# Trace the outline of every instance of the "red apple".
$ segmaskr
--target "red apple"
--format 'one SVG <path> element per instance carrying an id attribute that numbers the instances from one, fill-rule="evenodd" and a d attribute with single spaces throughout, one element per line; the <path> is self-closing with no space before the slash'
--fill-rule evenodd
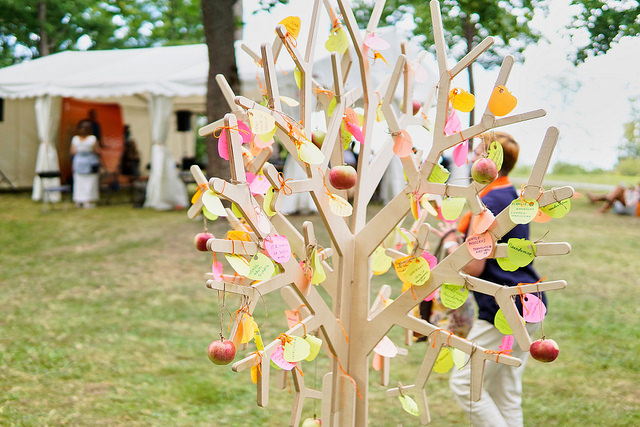
<path id="1" fill-rule="evenodd" d="M 203 233 L 198 233 L 194 238 L 194 243 L 197 250 L 202 251 L 207 251 L 207 241 L 212 238 L 214 238 L 213 234 L 212 234 L 208 232 L 201 232 Z"/>
<path id="2" fill-rule="evenodd" d="M 329 172 L 329 180 L 331 184 L 334 188 L 343 190 L 351 188 L 355 185 L 357 178 L 357 172 L 352 166 L 348 165 L 339 165 L 331 168 Z"/>
<path id="3" fill-rule="evenodd" d="M 559 348 L 556 342 L 552 339 L 547 339 L 543 338 L 533 342 L 530 347 L 530 353 L 532 357 L 536 360 L 543 362 L 550 362 L 554 361 L 557 357 L 559 353 Z"/>
<path id="4" fill-rule="evenodd" d="M 479 183 L 483 184 L 487 184 L 493 181 L 497 176 L 498 172 L 497 167 L 494 161 L 488 158 L 480 158 L 474 162 L 471 168 L 471 175 L 474 180 Z"/>
<path id="5" fill-rule="evenodd" d="M 235 346 L 233 342 L 229 340 L 219 339 L 221 340 L 216 340 L 210 343 L 207 350 L 208 356 L 211 361 L 215 364 L 220 365 L 225 365 L 231 362 L 235 358 L 236 350 Z"/>
<path id="6" fill-rule="evenodd" d="M 302 427 L 316 427 L 321 426 L 321 421 L 320 419 L 312 418 L 308 418 L 304 420 L 301 426 Z"/>
<path id="7" fill-rule="evenodd" d="M 312 132 L 312 137 L 311 139 L 313 144 L 317 146 L 320 149 L 322 145 L 326 136 L 325 132 L 320 130 L 316 130 Z"/>
<path id="8" fill-rule="evenodd" d="M 419 111 L 422 106 L 422 104 L 417 100 L 413 100 L 412 105 L 413 115 L 415 116 Z"/>

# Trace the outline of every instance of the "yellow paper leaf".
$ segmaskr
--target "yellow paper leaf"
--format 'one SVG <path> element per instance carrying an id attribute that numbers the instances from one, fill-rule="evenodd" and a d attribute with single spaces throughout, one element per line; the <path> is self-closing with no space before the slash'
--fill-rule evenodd
<path id="1" fill-rule="evenodd" d="M 443 200 L 441 207 L 441 210 L 443 218 L 449 221 L 453 221 L 457 219 L 461 214 L 466 202 L 466 198 L 456 197 L 448 197 Z"/>
<path id="2" fill-rule="evenodd" d="M 430 276 L 430 268 L 428 263 L 425 259 L 421 257 L 406 256 L 393 261 L 396 272 L 400 279 L 404 282 L 408 282 L 416 286 L 422 286 L 427 282 Z"/>
<path id="3" fill-rule="evenodd" d="M 310 348 L 310 350 L 309 355 L 303 360 L 309 361 L 313 361 L 317 356 L 321 348 L 322 343 L 321 339 L 315 336 L 311 335 L 307 335 L 305 339 L 309 344 Z"/>
<path id="4" fill-rule="evenodd" d="M 450 173 L 445 167 L 439 164 L 436 164 L 433 169 L 429 177 L 428 181 L 434 183 L 444 183 L 449 179 Z"/>
<path id="5" fill-rule="evenodd" d="M 329 198 L 328 202 L 331 212 L 338 216 L 342 217 L 346 217 L 351 216 L 353 208 L 352 207 L 347 200 L 339 196 L 332 194 Z"/>
<path id="6" fill-rule="evenodd" d="M 250 342 L 254 338 L 255 332 L 257 325 L 255 321 L 252 316 L 250 316 L 245 313 L 242 320 L 243 328 L 243 336 L 241 342 L 242 344 Z"/>
<path id="7" fill-rule="evenodd" d="M 262 142 L 267 143 L 271 141 L 277 129 L 274 125 L 274 128 L 269 132 L 261 134 L 258 134 L 258 137 Z"/>
<path id="8" fill-rule="evenodd" d="M 203 215 L 209 220 L 212 221 L 214 221 L 218 219 L 218 216 L 209 212 L 205 206 L 203 206 L 202 211 Z"/>
<path id="9" fill-rule="evenodd" d="M 378 246 L 374 252 L 371 257 L 371 267 L 374 275 L 380 275 L 384 274 L 388 271 L 392 264 L 392 258 L 385 254 L 385 250 L 382 246 Z"/>
<path id="10" fill-rule="evenodd" d="M 450 93 L 450 97 L 452 104 L 453 108 L 459 111 L 464 112 L 469 112 L 474 109 L 475 103 L 475 99 L 474 95 L 462 89 L 458 88 L 454 88 Z"/>
<path id="11" fill-rule="evenodd" d="M 202 201 L 207 210 L 214 215 L 219 216 L 226 217 L 227 213 L 218 196 L 212 191 L 208 190 L 202 194 Z"/>
<path id="12" fill-rule="evenodd" d="M 399 395 L 398 398 L 400 400 L 401 404 L 403 410 L 411 415 L 418 417 L 419 416 L 419 412 L 417 404 L 414 399 L 407 395 Z"/>
<path id="13" fill-rule="evenodd" d="M 509 238 L 507 245 L 507 255 L 510 262 L 519 267 L 523 267 L 531 263 L 534 259 L 536 255 L 536 245 L 531 241 L 526 239 L 516 238 Z"/>
<path id="14" fill-rule="evenodd" d="M 271 114 L 261 110 L 255 109 L 250 109 L 246 111 L 249 119 L 252 132 L 256 134 L 261 134 L 270 133 L 275 127 L 275 118 Z"/>
<path id="15" fill-rule="evenodd" d="M 263 254 L 258 252 L 252 258 L 249 263 L 250 270 L 246 277 L 255 280 L 264 280 L 268 279 L 272 277 L 275 271 L 275 267 L 271 259 Z"/>
<path id="16" fill-rule="evenodd" d="M 321 164 L 324 160 L 324 155 L 320 149 L 312 143 L 308 141 L 304 140 L 298 149 L 298 155 L 299 159 L 306 163 L 311 164 Z"/>
<path id="17" fill-rule="evenodd" d="M 532 199 L 526 200 L 516 199 L 510 204 L 509 209 L 509 216 L 512 222 L 516 224 L 526 224 L 530 223 L 537 214 L 539 206 L 537 201 Z"/>
<path id="18" fill-rule="evenodd" d="M 506 271 L 514 271 L 518 269 L 519 267 L 511 262 L 506 256 L 505 258 L 496 258 L 496 260 L 501 269 L 502 269 Z"/>
<path id="19" fill-rule="evenodd" d="M 451 351 L 454 364 L 455 367 L 459 370 L 463 368 L 466 362 L 466 360 L 467 354 L 462 351 L 454 347 Z"/>
<path id="20" fill-rule="evenodd" d="M 566 200 L 559 201 L 550 205 L 544 206 L 540 208 L 542 212 L 553 218 L 561 218 L 565 216 L 569 212 L 571 208 L 571 199 L 564 199 Z"/>
<path id="21" fill-rule="evenodd" d="M 348 48 L 349 43 L 349 39 L 347 34 L 342 27 L 332 32 L 325 44 L 325 48 L 330 52 L 336 52 L 340 54 L 344 54 Z"/>
<path id="22" fill-rule="evenodd" d="M 449 284 L 445 283 L 441 285 L 440 294 L 440 298 L 443 305 L 448 308 L 452 309 L 456 309 L 460 307 L 464 304 L 468 297 L 469 293 L 468 289 L 458 285 L 454 284 Z"/>
<path id="23" fill-rule="evenodd" d="M 496 313 L 494 320 L 494 325 L 502 334 L 507 335 L 512 335 L 513 333 L 511 328 L 501 308 Z"/>
<path id="24" fill-rule="evenodd" d="M 488 158 L 494 161 L 496 165 L 498 171 L 501 169 L 503 161 L 503 149 L 500 143 L 496 141 L 492 141 L 489 148 L 488 153 Z"/>
<path id="25" fill-rule="evenodd" d="M 284 359 L 289 362 L 294 363 L 302 360 L 309 356 L 310 352 L 310 344 L 306 340 L 301 337 L 297 336 L 291 336 L 291 341 L 286 343 L 283 348 Z"/>
<path id="26" fill-rule="evenodd" d="M 301 88 L 301 74 L 300 70 L 296 67 L 294 70 L 294 78 L 297 86 L 300 91 Z"/>
<path id="27" fill-rule="evenodd" d="M 267 191 L 264 197 L 263 204 L 263 209 L 268 216 L 273 216 L 277 213 L 272 210 L 271 209 L 271 203 L 276 193 L 276 190 L 272 187 L 270 187 Z"/>
<path id="28" fill-rule="evenodd" d="M 435 362 L 433 367 L 433 371 L 437 373 L 445 373 L 449 371 L 454 365 L 453 358 L 450 351 L 447 347 L 442 347 Z"/>
<path id="29" fill-rule="evenodd" d="M 250 269 L 249 263 L 244 256 L 229 254 L 225 254 L 225 258 L 238 275 L 245 277 L 249 273 Z"/>
<path id="30" fill-rule="evenodd" d="M 314 249 L 311 255 L 311 266 L 313 270 L 313 274 L 311 280 L 312 284 L 316 285 L 322 283 L 326 278 L 326 274 L 323 267 L 319 256 L 316 249 Z"/>
<path id="31" fill-rule="evenodd" d="M 289 16 L 279 22 L 279 25 L 284 25 L 287 31 L 294 39 L 298 37 L 300 31 L 301 23 L 301 19 L 296 16 Z"/>
<path id="32" fill-rule="evenodd" d="M 281 95 L 280 98 L 281 101 L 285 104 L 291 107 L 295 107 L 299 106 L 299 101 L 289 97 Z"/>

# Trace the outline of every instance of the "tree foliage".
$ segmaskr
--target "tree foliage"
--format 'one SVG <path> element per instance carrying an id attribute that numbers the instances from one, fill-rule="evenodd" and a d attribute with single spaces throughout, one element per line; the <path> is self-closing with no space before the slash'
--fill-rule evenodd
<path id="1" fill-rule="evenodd" d="M 578 50 L 574 59 L 577 64 L 589 57 L 604 54 L 624 36 L 636 36 L 640 31 L 640 5 L 639 1 L 619 0 L 612 1 L 588 0 L 572 0 L 572 5 L 580 5 L 580 11 L 575 17 L 572 27 L 586 29 L 589 34 L 589 42 Z"/>
<path id="2" fill-rule="evenodd" d="M 90 49 L 102 49 L 151 46 L 156 45 L 197 43 L 204 41 L 202 20 L 199 0 L 0 0 L 0 65 L 7 65 L 27 59 L 66 50 L 79 49 L 78 43 L 82 38 Z"/>

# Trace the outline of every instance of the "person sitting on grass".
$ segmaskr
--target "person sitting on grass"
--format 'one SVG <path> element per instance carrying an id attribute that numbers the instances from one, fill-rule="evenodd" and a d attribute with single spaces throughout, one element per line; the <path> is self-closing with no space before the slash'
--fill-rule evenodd
<path id="1" fill-rule="evenodd" d="M 603 206 L 599 209 L 599 213 L 604 213 L 612 207 L 614 213 L 623 215 L 640 216 L 640 183 L 635 187 L 625 187 L 621 185 L 616 186 L 612 191 L 607 194 L 601 195 L 595 195 L 587 192 L 587 196 L 592 204 L 600 202 L 605 202 Z"/>

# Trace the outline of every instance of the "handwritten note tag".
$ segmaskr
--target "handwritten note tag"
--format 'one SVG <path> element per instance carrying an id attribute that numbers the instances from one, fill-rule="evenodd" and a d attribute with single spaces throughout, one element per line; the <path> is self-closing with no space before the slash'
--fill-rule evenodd
<path id="1" fill-rule="evenodd" d="M 523 267 L 531 263 L 534 259 L 536 255 L 536 245 L 531 241 L 526 239 L 514 238 L 510 238 L 507 243 L 507 255 L 510 261 L 515 265 L 519 267 Z"/>
<path id="2" fill-rule="evenodd" d="M 291 370 L 296 366 L 296 362 L 288 362 L 284 357 L 284 349 L 280 343 L 273 351 L 271 355 L 271 361 L 278 367 L 284 370 Z"/>
<path id="3" fill-rule="evenodd" d="M 571 199 L 564 199 L 566 200 L 559 201 L 550 205 L 544 206 L 540 208 L 543 212 L 552 218 L 561 218 L 565 216 L 569 212 L 571 208 Z"/>
<path id="4" fill-rule="evenodd" d="M 489 100 L 488 107 L 491 112 L 496 116 L 503 116 L 508 114 L 516 107 L 517 103 L 517 99 L 510 93 L 506 87 L 501 85 L 494 88 Z"/>
<path id="5" fill-rule="evenodd" d="M 502 258 L 496 258 L 497 263 L 500 267 L 502 269 L 505 271 L 514 271 L 518 269 L 519 268 L 517 265 L 510 261 L 510 259 L 506 257 Z"/>
<path id="6" fill-rule="evenodd" d="M 494 324 L 497 329 L 504 335 L 509 335 L 513 334 L 512 330 L 501 308 L 496 313 L 494 320 Z"/>
<path id="7" fill-rule="evenodd" d="M 433 169 L 429 177 L 428 181 L 434 183 L 444 183 L 449 179 L 450 173 L 445 167 L 439 164 L 436 164 Z"/>
<path id="8" fill-rule="evenodd" d="M 332 194 L 329 198 L 328 202 L 330 210 L 336 215 L 342 217 L 347 217 L 351 216 L 352 212 L 352 207 L 347 200 L 339 196 Z"/>
<path id="9" fill-rule="evenodd" d="M 525 294 L 523 297 L 524 302 L 523 305 L 523 317 L 526 322 L 535 323 L 542 322 L 546 314 L 546 307 L 542 300 L 533 294 Z"/>
<path id="10" fill-rule="evenodd" d="M 488 158 L 494 161 L 496 165 L 498 171 L 501 169 L 503 161 L 503 149 L 500 143 L 496 141 L 492 141 L 489 148 L 488 153 Z"/>
<path id="11" fill-rule="evenodd" d="M 374 275 L 380 275 L 384 274 L 388 271 L 392 264 L 393 259 L 386 254 L 385 250 L 382 246 L 378 246 L 374 252 L 371 257 L 371 267 Z"/>
<path id="12" fill-rule="evenodd" d="M 385 335 L 378 343 L 374 348 L 374 352 L 384 357 L 393 358 L 398 354 L 398 349 L 396 345 Z"/>
<path id="13" fill-rule="evenodd" d="M 413 144 L 411 138 L 409 134 L 406 130 L 401 130 L 399 133 L 393 136 L 394 145 L 393 147 L 393 151 L 398 157 L 403 158 L 410 156 L 412 149 Z"/>
<path id="14" fill-rule="evenodd" d="M 291 250 L 290 245 L 286 237 L 282 235 L 269 235 L 264 241 L 265 249 L 271 258 L 276 262 L 280 264 L 288 262 L 291 257 Z"/>
<path id="15" fill-rule="evenodd" d="M 224 254 L 225 258 L 238 275 L 246 277 L 250 270 L 249 261 L 244 257 L 239 255 L 229 254 Z"/>
<path id="16" fill-rule="evenodd" d="M 406 256 L 393 261 L 396 273 L 403 282 L 407 282 L 417 286 L 421 286 L 425 284 L 430 277 L 430 268 L 425 258 L 419 257 Z"/>
<path id="17" fill-rule="evenodd" d="M 489 209 L 485 209 L 479 214 L 475 216 L 472 222 L 473 227 L 473 231 L 475 234 L 479 234 L 483 233 L 494 223 L 495 217 Z"/>
<path id="18" fill-rule="evenodd" d="M 399 395 L 398 398 L 401 404 L 403 410 L 411 415 L 418 417 L 420 415 L 419 412 L 418 406 L 414 399 L 407 395 Z"/>
<path id="19" fill-rule="evenodd" d="M 493 251 L 494 247 L 493 239 L 490 233 L 486 232 L 480 234 L 476 234 L 472 235 L 467 238 L 465 243 L 469 252 L 473 258 L 480 260 L 490 256 Z"/>
<path id="20" fill-rule="evenodd" d="M 277 192 L 273 187 L 270 187 L 267 191 L 263 200 L 263 209 L 265 213 L 269 216 L 273 216 L 277 213 L 271 209 L 271 204 Z"/>
<path id="21" fill-rule="evenodd" d="M 468 289 L 462 286 L 454 284 L 443 283 L 440 289 L 440 298 L 443 305 L 448 308 L 452 309 L 456 309 L 460 307 L 464 304 L 468 297 L 469 293 Z"/>
<path id="22" fill-rule="evenodd" d="M 275 271 L 275 267 L 272 261 L 268 257 L 263 254 L 258 252 L 251 259 L 249 263 L 250 270 L 246 277 L 255 280 L 265 280 L 272 277 Z"/>
<path id="23" fill-rule="evenodd" d="M 527 200 L 517 199 L 510 204 L 509 209 L 509 216 L 512 222 L 516 224 L 526 224 L 530 223 L 537 214 L 538 210 L 538 201 L 531 199 Z"/>
<path id="24" fill-rule="evenodd" d="M 311 164 L 318 164 L 322 163 L 324 159 L 324 155 L 320 149 L 312 143 L 305 140 L 301 144 L 298 149 L 298 155 L 299 159 L 306 163 Z"/>
<path id="25" fill-rule="evenodd" d="M 279 25 L 283 25 L 287 31 L 293 38 L 297 38 L 300 31 L 301 23 L 301 19 L 296 16 L 289 16 L 279 22 Z"/>
<path id="26" fill-rule="evenodd" d="M 304 360 L 308 361 L 312 361 L 316 358 L 319 353 L 322 344 L 322 340 L 315 336 L 311 335 L 307 335 L 304 339 L 308 342 L 310 350 L 308 356 Z"/>
<path id="27" fill-rule="evenodd" d="M 453 156 L 454 162 L 458 167 L 462 166 L 467 163 L 468 155 L 468 140 L 465 140 L 456 146 L 453 151 Z"/>
<path id="28" fill-rule="evenodd" d="M 291 336 L 291 341 L 287 342 L 284 346 L 283 352 L 283 356 L 286 361 L 291 363 L 300 361 L 305 359 L 309 355 L 310 351 L 310 346 L 308 342 L 301 337 L 295 336 Z"/>
<path id="29" fill-rule="evenodd" d="M 442 347 L 435 362 L 433 367 L 433 371 L 437 373 L 446 373 L 454 366 L 453 358 L 450 351 L 448 347 Z"/>
<path id="30" fill-rule="evenodd" d="M 441 208 L 441 212 L 443 219 L 450 221 L 456 221 L 461 214 L 466 202 L 466 198 L 456 197 L 448 197 L 443 200 Z"/>
<path id="31" fill-rule="evenodd" d="M 330 52 L 336 52 L 340 54 L 344 54 L 348 48 L 349 39 L 347 34 L 342 27 L 337 29 L 338 30 L 332 31 L 328 39 L 325 44 L 325 48 Z"/>
<path id="32" fill-rule="evenodd" d="M 450 93 L 450 97 L 453 108 L 459 111 L 464 112 L 469 112 L 474 109 L 475 103 L 475 99 L 474 95 L 462 89 L 458 88 L 453 88 Z"/>
<path id="33" fill-rule="evenodd" d="M 271 133 L 275 127 L 275 118 L 269 113 L 256 109 L 250 109 L 246 111 L 248 113 L 251 129 L 254 133 L 259 134 Z"/>

